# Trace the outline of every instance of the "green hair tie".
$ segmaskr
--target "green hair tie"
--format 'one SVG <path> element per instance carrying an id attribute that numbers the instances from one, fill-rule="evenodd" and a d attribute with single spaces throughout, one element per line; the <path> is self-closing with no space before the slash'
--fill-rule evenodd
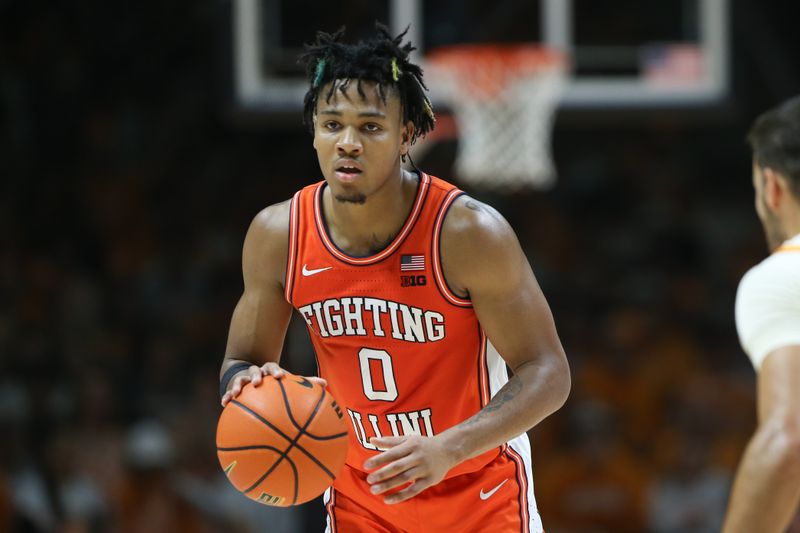
<path id="1" fill-rule="evenodd" d="M 399 80 L 400 70 L 397 63 L 397 58 L 393 56 L 391 63 L 393 80 L 396 82 Z"/>
<path id="2" fill-rule="evenodd" d="M 312 85 L 315 89 L 319 85 L 322 79 L 327 60 L 326 58 L 322 58 L 317 62 L 314 79 Z"/>
<path id="3" fill-rule="evenodd" d="M 426 97 L 424 101 L 424 109 L 425 113 L 429 116 L 434 123 L 436 122 L 436 118 L 429 99 Z"/>

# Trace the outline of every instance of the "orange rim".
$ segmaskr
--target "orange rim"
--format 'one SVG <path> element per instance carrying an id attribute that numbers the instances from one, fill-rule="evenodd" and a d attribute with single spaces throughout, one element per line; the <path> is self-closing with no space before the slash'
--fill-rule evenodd
<path id="1" fill-rule="evenodd" d="M 481 44 L 483 45 L 457 45 L 433 49 L 427 56 L 428 63 L 436 70 L 453 76 L 470 91 L 487 96 L 491 96 L 508 86 L 511 82 L 566 66 L 565 56 L 551 49 L 537 45 Z"/>

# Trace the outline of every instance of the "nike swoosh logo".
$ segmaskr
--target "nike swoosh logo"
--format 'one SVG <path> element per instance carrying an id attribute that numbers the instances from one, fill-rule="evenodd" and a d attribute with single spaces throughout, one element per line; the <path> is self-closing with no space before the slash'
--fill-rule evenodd
<path id="1" fill-rule="evenodd" d="M 331 266 L 315 269 L 308 269 L 306 264 L 304 264 L 302 268 L 302 272 L 303 276 L 311 276 L 327 270 L 332 269 L 332 267 Z"/>
<path id="2" fill-rule="evenodd" d="M 486 500 L 493 496 L 508 480 L 509 479 L 505 479 L 498 485 L 489 491 L 485 493 L 484 493 L 483 489 L 481 489 L 480 494 L 480 499 L 482 500 Z"/>
<path id="3" fill-rule="evenodd" d="M 301 381 L 298 382 L 298 384 L 304 387 L 309 388 L 313 388 L 313 384 L 308 380 L 304 377 L 300 377 Z"/>

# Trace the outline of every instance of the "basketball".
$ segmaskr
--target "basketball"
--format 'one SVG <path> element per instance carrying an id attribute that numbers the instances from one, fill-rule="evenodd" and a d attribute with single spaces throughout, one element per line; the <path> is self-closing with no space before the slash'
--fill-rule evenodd
<path id="1" fill-rule="evenodd" d="M 229 402 L 223 410 L 218 423 L 216 438 L 218 459 L 229 480 L 237 489 L 250 498 L 261 503 L 274 506 L 290 506 L 306 502 L 320 495 L 333 481 L 344 465 L 348 446 L 347 430 L 342 411 L 331 394 L 321 386 L 301 377 L 288 374 L 279 380 L 267 375 L 257 388 L 248 383 L 238 396 Z"/>

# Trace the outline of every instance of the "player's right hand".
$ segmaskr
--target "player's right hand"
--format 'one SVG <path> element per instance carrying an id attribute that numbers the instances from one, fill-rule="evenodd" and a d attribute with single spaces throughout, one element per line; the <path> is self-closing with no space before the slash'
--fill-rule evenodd
<path id="1" fill-rule="evenodd" d="M 276 363 L 272 362 L 268 362 L 262 366 L 252 365 L 247 370 L 243 370 L 233 378 L 231 387 L 223 396 L 221 402 L 223 407 L 240 394 L 242 389 L 247 383 L 251 383 L 256 387 L 262 383 L 263 377 L 269 375 L 277 379 L 281 379 L 288 373 Z M 323 387 L 327 387 L 327 382 L 321 377 L 311 376 L 306 378 L 311 382 L 319 384 Z"/>

